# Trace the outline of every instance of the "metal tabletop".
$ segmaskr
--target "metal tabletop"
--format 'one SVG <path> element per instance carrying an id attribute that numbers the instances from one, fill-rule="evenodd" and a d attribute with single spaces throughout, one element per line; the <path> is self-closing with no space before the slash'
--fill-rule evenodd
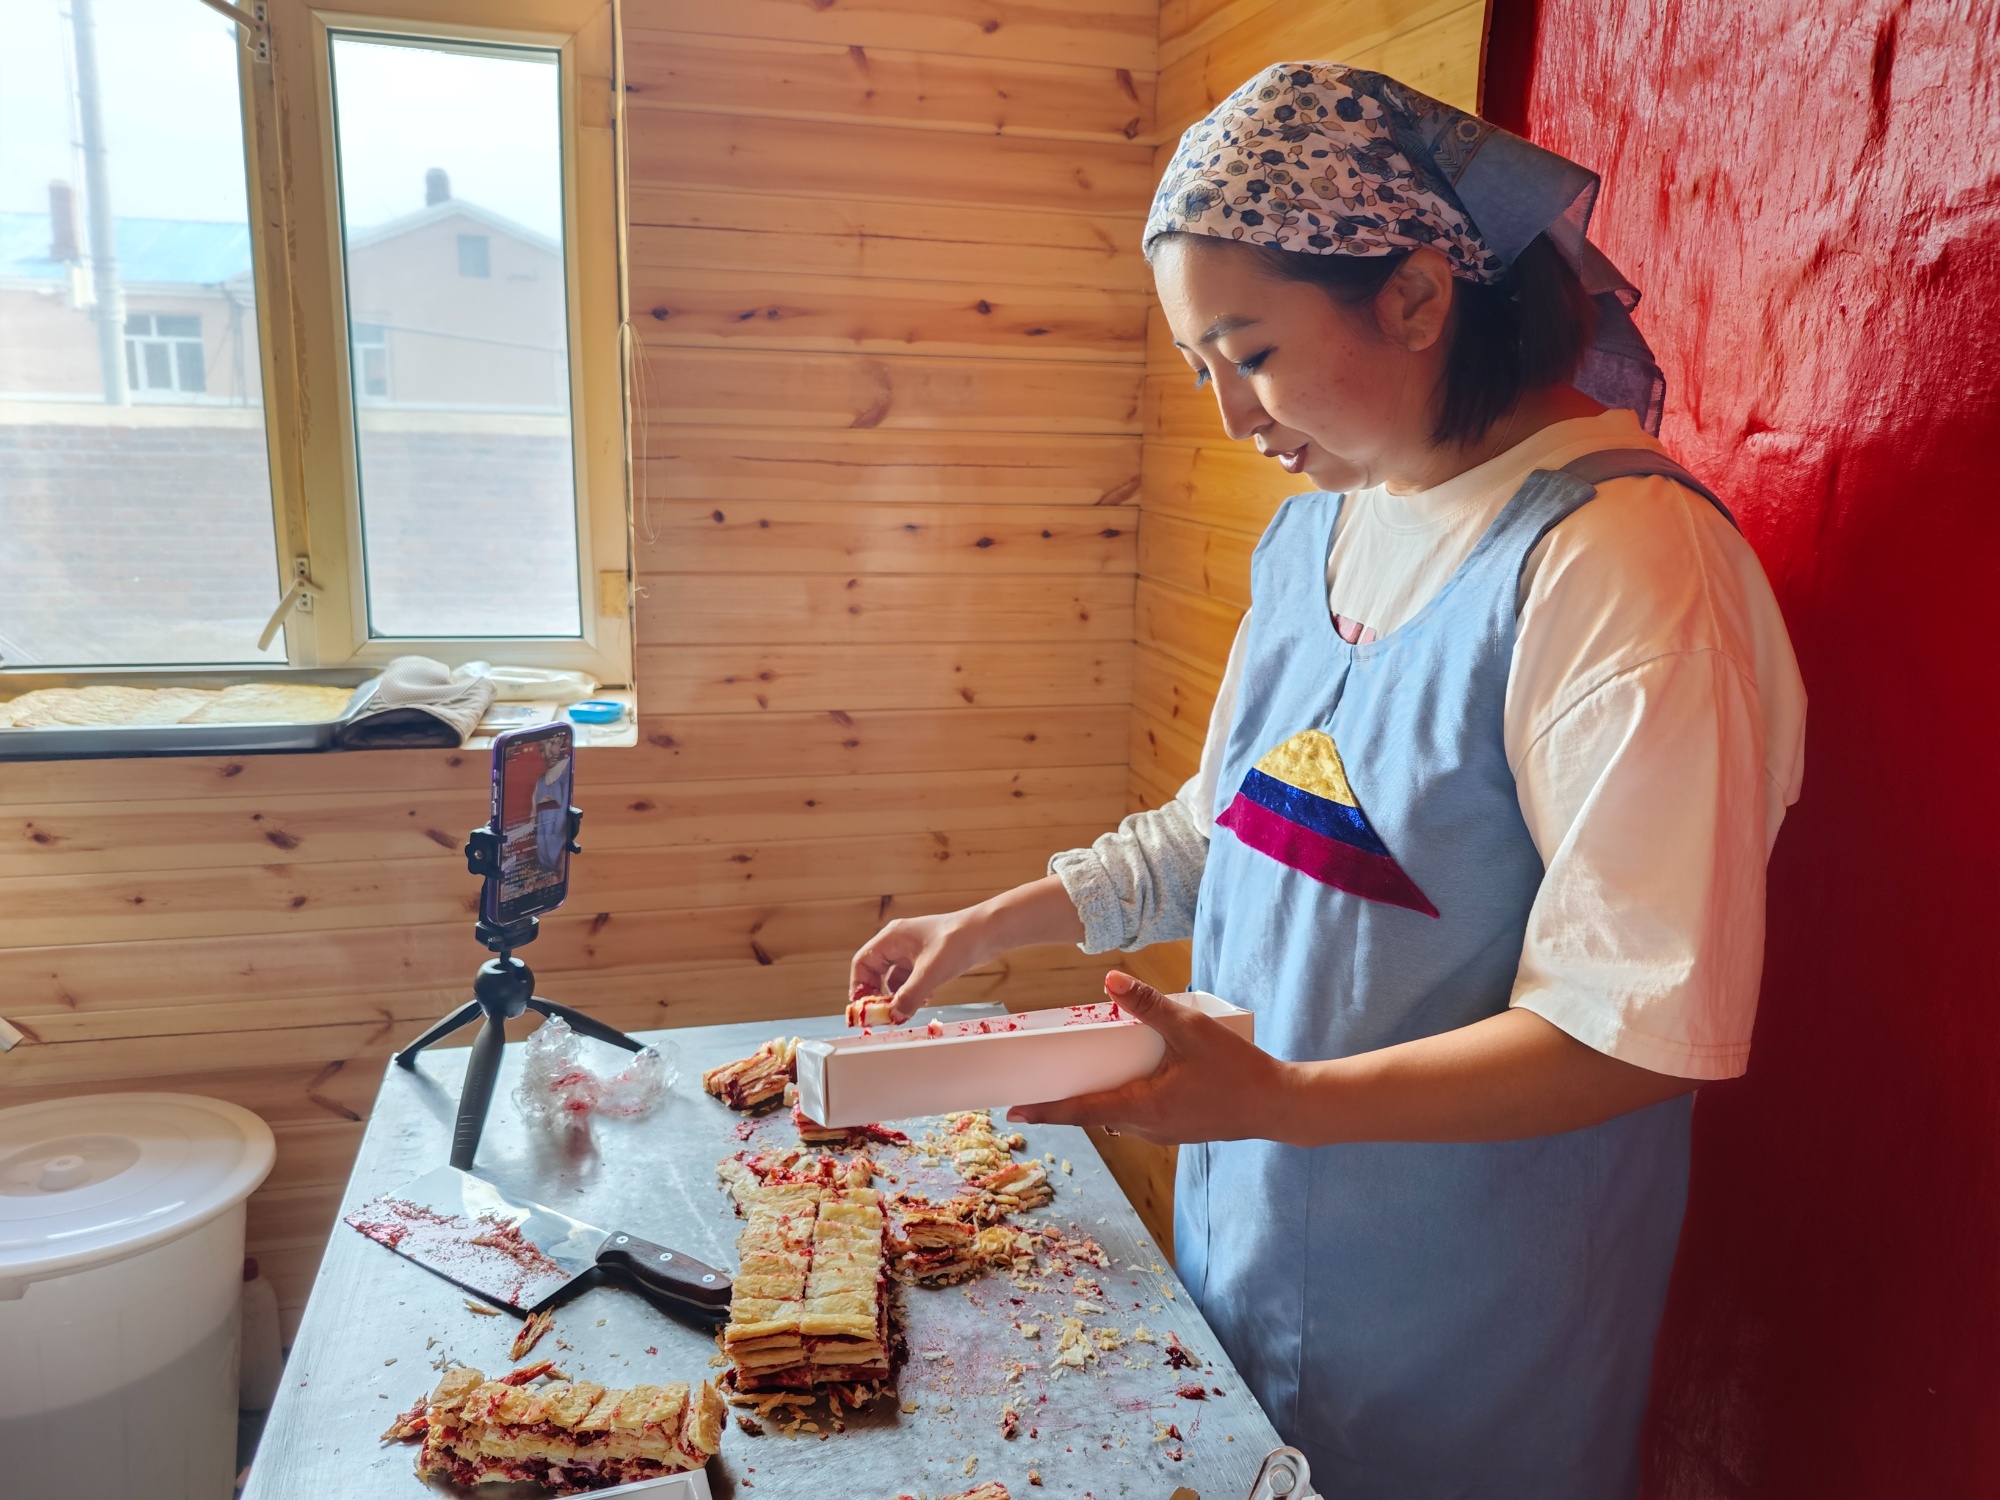
<path id="1" fill-rule="evenodd" d="M 896 1399 L 848 1416 L 844 1433 L 750 1436 L 733 1421 L 708 1475 L 717 1500 L 789 1500 L 793 1497 L 943 1495 L 998 1479 L 1020 1500 L 1032 1495 L 1168 1500 L 1182 1486 L 1206 1500 L 1241 1500 L 1277 1437 L 1081 1129 L 1022 1126 L 1030 1152 L 1053 1154 L 1054 1203 L 1022 1219 L 1091 1236 L 1110 1257 L 1110 1269 L 1077 1268 L 1103 1284 L 1103 1312 L 1075 1313 L 1073 1283 L 1048 1275 L 1037 1293 L 994 1273 L 953 1288 L 895 1288 L 909 1350 Z M 446 1358 L 503 1374 L 516 1319 L 475 1315 L 459 1289 L 341 1225 L 333 1232 L 248 1481 L 245 1500 L 434 1497 L 449 1490 L 414 1477 L 414 1446 L 378 1442 L 392 1418 L 430 1388 Z M 679 1051 L 680 1081 L 656 1110 L 638 1121 L 596 1120 L 587 1135 L 549 1138 L 520 1119 L 512 1098 L 522 1049 L 510 1045 L 476 1165 L 480 1176 L 606 1229 L 626 1229 L 733 1270 L 739 1221 L 713 1170 L 737 1151 L 797 1142 L 786 1111 L 750 1123 L 700 1092 L 700 1071 L 749 1052 L 772 1035 L 829 1036 L 843 1029 L 837 1016 L 642 1033 Z M 612 1386 L 719 1378 L 712 1333 L 671 1319 L 628 1290 L 600 1286 L 567 1303 L 531 1358 L 555 1358 L 567 1374 Z M 466 1048 L 424 1053 L 415 1074 L 390 1065 L 343 1200 L 342 1214 L 446 1161 Z M 1062 1315 L 1129 1335 L 1143 1324 L 1160 1342 L 1129 1343 L 1080 1372 L 1050 1370 Z M 1170 1332 L 1203 1367 L 1174 1370 L 1163 1355 Z M 481 1500 L 536 1493 L 528 1486 L 481 1485 Z M 1000 1411 L 1010 1402 L 1020 1413 L 1018 1437 L 1001 1436 Z M 620 1053 L 590 1045 L 592 1066 L 616 1068 Z M 942 1020 L 993 1013 L 990 1006 L 940 1010 Z M 900 1172 L 896 1149 L 877 1150 L 885 1172 Z M 935 1122 L 895 1122 L 915 1136 Z M 1204 1400 L 1180 1393 L 1198 1379 Z"/>

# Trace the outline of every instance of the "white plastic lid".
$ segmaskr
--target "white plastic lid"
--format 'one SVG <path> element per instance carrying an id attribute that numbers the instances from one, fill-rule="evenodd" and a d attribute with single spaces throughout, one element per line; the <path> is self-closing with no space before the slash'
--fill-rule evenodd
<path id="1" fill-rule="evenodd" d="M 130 1093 L 86 1096 L 0 1109 L 0 1280 L 33 1281 L 122 1260 L 195 1229 L 243 1201 L 269 1175 L 276 1148 L 266 1122 L 238 1105 L 197 1096 L 166 1093 Z"/>

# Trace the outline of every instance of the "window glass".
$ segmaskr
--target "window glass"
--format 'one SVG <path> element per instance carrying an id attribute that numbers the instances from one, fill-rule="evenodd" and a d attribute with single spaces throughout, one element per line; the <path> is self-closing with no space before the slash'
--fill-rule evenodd
<path id="1" fill-rule="evenodd" d="M 340 221 L 344 253 L 369 630 L 376 638 L 579 636 L 581 624 L 565 273 L 558 54 L 555 50 L 408 39 L 335 31 L 332 52 Z"/>
<path id="2" fill-rule="evenodd" d="M 200 5 L 146 0 L 9 0 L 0 20 L 0 346 L 0 664 L 8 667 L 283 662 L 282 636 L 263 654 L 255 642 L 280 593 L 260 383 L 235 25 Z"/>
<path id="3" fill-rule="evenodd" d="M 483 235 L 458 235 L 459 275 L 481 278 L 490 278 L 490 238 Z"/>

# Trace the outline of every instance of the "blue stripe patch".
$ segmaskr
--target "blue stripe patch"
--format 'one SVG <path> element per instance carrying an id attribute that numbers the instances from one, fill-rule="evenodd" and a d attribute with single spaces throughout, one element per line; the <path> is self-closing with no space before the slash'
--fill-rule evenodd
<path id="1" fill-rule="evenodd" d="M 1357 808 L 1312 794 L 1253 768 L 1248 771 L 1240 788 L 1241 794 L 1291 822 L 1364 851 L 1390 858 L 1389 853 Z"/>

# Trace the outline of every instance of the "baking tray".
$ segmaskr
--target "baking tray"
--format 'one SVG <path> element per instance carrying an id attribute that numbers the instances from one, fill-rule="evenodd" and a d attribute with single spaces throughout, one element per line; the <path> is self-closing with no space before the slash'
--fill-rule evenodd
<path id="1" fill-rule="evenodd" d="M 0 727 L 0 761 L 322 751 L 330 749 L 342 718 L 306 723 L 53 727 Z M 0 672 L 0 691 L 8 699 L 42 688 L 105 685 L 222 688 L 244 683 L 281 682 L 354 688 L 379 675 L 369 668 L 336 669 L 222 669 L 173 673 Z"/>

